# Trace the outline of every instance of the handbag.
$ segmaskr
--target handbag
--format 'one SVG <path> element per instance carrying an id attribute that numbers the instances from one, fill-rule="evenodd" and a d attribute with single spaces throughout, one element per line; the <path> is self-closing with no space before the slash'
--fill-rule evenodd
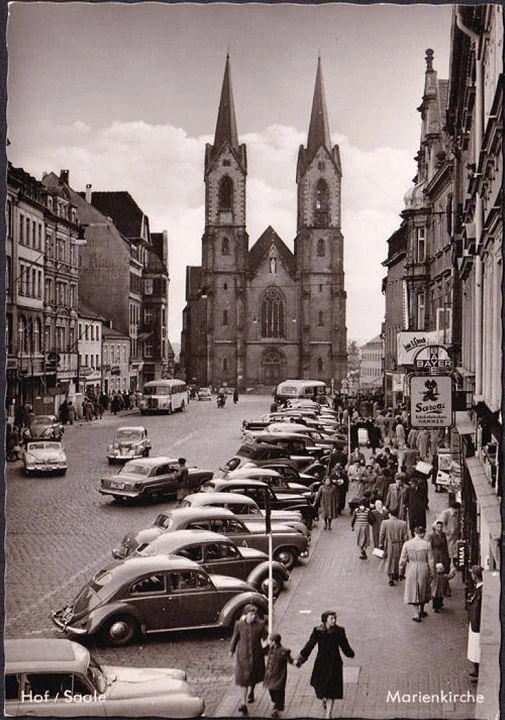
<path id="1" fill-rule="evenodd" d="M 376 556 L 382 559 L 385 555 L 385 551 L 382 549 L 378 548 L 374 548 L 372 551 L 372 555 Z"/>

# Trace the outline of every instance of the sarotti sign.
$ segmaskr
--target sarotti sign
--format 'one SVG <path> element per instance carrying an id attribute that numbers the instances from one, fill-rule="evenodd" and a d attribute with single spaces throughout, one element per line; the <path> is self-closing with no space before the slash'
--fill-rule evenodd
<path id="1" fill-rule="evenodd" d="M 414 365 L 414 357 L 419 350 L 431 344 L 437 344 L 439 335 L 437 331 L 428 332 L 420 331 L 414 332 L 401 332 L 397 333 L 397 365 L 410 366 Z"/>
<path id="2" fill-rule="evenodd" d="M 452 377 L 448 375 L 411 375 L 410 380 L 410 423 L 413 428 L 434 428 L 451 427 L 453 423 L 452 402 Z"/>

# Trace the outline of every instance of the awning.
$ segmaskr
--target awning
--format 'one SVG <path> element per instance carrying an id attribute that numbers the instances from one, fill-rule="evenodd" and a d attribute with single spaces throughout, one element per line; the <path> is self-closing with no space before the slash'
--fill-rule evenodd
<path id="1" fill-rule="evenodd" d="M 475 434 L 476 430 L 476 426 L 475 421 L 470 418 L 467 411 L 457 411 L 455 414 L 455 423 L 457 431 L 460 435 L 471 435 Z"/>
<path id="2" fill-rule="evenodd" d="M 471 478 L 477 500 L 480 506 L 481 513 L 485 516 L 486 522 L 490 531 L 491 538 L 495 540 L 499 540 L 501 536 L 501 528 L 502 526 L 500 508 L 500 501 L 495 491 L 492 487 L 485 473 L 484 467 L 481 461 L 477 456 L 465 458 L 465 463 Z"/>

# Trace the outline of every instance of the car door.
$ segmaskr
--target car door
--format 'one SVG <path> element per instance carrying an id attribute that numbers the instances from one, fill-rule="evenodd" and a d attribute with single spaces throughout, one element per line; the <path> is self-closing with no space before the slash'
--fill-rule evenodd
<path id="1" fill-rule="evenodd" d="M 215 624 L 219 609 L 216 609 L 217 599 L 217 592 L 205 572 L 192 569 L 178 569 L 167 573 L 168 601 L 168 611 L 165 615 L 165 630 L 188 627 L 196 627 Z"/>
<path id="2" fill-rule="evenodd" d="M 157 631 L 166 627 L 167 623 L 167 615 L 169 604 L 169 594 L 167 591 L 166 579 L 164 573 L 153 573 L 140 576 L 128 585 L 128 604 L 135 607 L 140 615 L 144 620 L 147 632 Z"/>
<path id="3" fill-rule="evenodd" d="M 20 680 L 20 702 L 18 706 L 19 715 L 60 717 L 79 716 L 105 716 L 106 712 L 105 702 L 94 699 L 92 687 L 79 675 L 69 672 L 39 672 L 24 674 Z M 84 702 L 83 698 L 88 698 Z"/>
<path id="4" fill-rule="evenodd" d="M 246 565 L 238 549 L 234 543 L 224 540 L 219 542 L 218 541 L 205 543 L 203 547 L 204 553 L 204 567 L 207 572 L 211 574 L 220 574 L 227 575 L 245 580 L 248 576 Z"/>

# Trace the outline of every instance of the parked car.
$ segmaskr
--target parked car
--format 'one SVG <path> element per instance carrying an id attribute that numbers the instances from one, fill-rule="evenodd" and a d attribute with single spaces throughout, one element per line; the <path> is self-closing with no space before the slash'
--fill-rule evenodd
<path id="1" fill-rule="evenodd" d="M 313 491 L 313 484 L 316 482 L 320 483 L 327 472 L 327 465 L 321 463 L 317 461 L 308 466 L 301 473 L 297 468 L 295 462 L 288 458 L 281 458 L 263 461 L 259 466 L 261 468 L 274 470 L 286 480 L 290 482 L 294 482 L 303 485 Z"/>
<path id="2" fill-rule="evenodd" d="M 144 548 L 137 551 L 130 557 L 160 555 L 174 555 L 187 558 L 198 563 L 210 574 L 228 575 L 245 581 L 259 592 L 268 596 L 269 582 L 269 563 L 267 554 L 254 548 L 235 545 L 233 541 L 225 536 L 210 531 L 192 529 L 177 531 L 161 535 Z M 289 571 L 275 559 L 272 563 L 272 580 L 273 596 L 276 597 L 289 579 Z"/>
<path id="3" fill-rule="evenodd" d="M 288 431 L 275 433 L 266 431 L 262 433 L 258 433 L 255 438 L 255 442 L 259 444 L 266 443 L 279 447 L 287 455 L 297 462 L 301 461 L 305 461 L 309 462 L 315 459 L 320 459 L 325 453 L 329 453 L 330 449 L 315 444 L 309 436 L 298 433 L 291 433 Z"/>
<path id="4" fill-rule="evenodd" d="M 25 475 L 31 475 L 37 473 L 55 473 L 63 476 L 67 470 L 67 457 L 63 446 L 60 441 L 44 440 L 28 440 L 25 444 L 22 453 L 22 459 Z"/>
<path id="5" fill-rule="evenodd" d="M 272 510 L 296 510 L 300 512 L 307 528 L 311 529 L 314 520 L 317 516 L 317 512 L 307 496 L 278 492 L 267 484 L 258 480 L 247 479 L 214 478 L 202 484 L 201 492 L 234 492 L 252 497 L 261 509 L 265 510 L 265 496 L 268 495 L 268 501 Z"/>
<path id="6" fill-rule="evenodd" d="M 198 390 L 197 396 L 199 401 L 211 401 L 212 399 L 212 393 L 210 388 L 208 387 L 203 387 Z"/>
<path id="7" fill-rule="evenodd" d="M 194 718 L 202 716 L 204 712 L 204 701 L 193 694 L 187 681 L 185 671 L 173 668 L 116 666 L 100 665 L 87 649 L 80 644 L 67 639 L 41 638 L 9 639 L 4 640 L 5 666 L 5 716 L 62 716 L 66 717 L 95 716 Z"/>
<path id="8" fill-rule="evenodd" d="M 59 421 L 55 415 L 37 415 L 32 418 L 28 427 L 23 434 L 24 439 L 36 439 L 61 440 L 64 433 L 64 426 Z"/>
<path id="9" fill-rule="evenodd" d="M 108 447 L 107 452 L 107 456 L 109 464 L 116 462 L 125 462 L 131 460 L 149 456 L 151 445 L 146 428 L 142 426 L 127 426 L 118 428 L 115 432 L 113 441 Z"/>
<path id="10" fill-rule="evenodd" d="M 231 510 L 213 507 L 202 507 L 200 508 L 178 508 L 159 514 L 151 527 L 125 535 L 119 547 L 113 549 L 112 554 L 117 559 L 127 558 L 135 549 L 142 549 L 159 536 L 165 533 L 185 529 L 209 530 L 227 536 L 239 545 L 255 548 L 268 553 L 268 537 L 264 528 L 256 521 L 241 521 Z M 299 557 L 308 557 L 308 539 L 303 534 L 284 524 L 272 524 L 273 557 L 290 570 Z"/>
<path id="11" fill-rule="evenodd" d="M 276 471 L 269 468 L 259 467 L 250 463 L 245 465 L 237 470 L 231 472 L 226 475 L 226 479 L 249 479 L 258 480 L 266 483 L 278 491 L 285 493 L 293 493 L 310 497 L 310 493 L 306 485 L 286 479 Z"/>
<path id="12" fill-rule="evenodd" d="M 161 499 L 167 496 L 175 496 L 178 487 L 176 474 L 180 467 L 177 459 L 162 456 L 128 461 L 119 472 L 115 475 L 102 478 L 99 492 L 103 495 L 109 495 L 116 499 L 125 500 L 154 498 Z M 196 468 L 188 468 L 191 490 L 197 490 L 202 482 L 213 477 L 213 472 Z"/>
<path id="13" fill-rule="evenodd" d="M 259 522 L 264 528 L 266 512 L 260 508 L 253 498 L 241 493 L 233 492 L 233 487 L 231 492 L 199 492 L 186 496 L 179 507 L 217 507 L 231 510 L 237 517 L 246 522 Z M 296 510 L 271 510 L 271 522 L 276 524 L 280 523 L 291 527 L 305 535 L 310 539 L 310 532 L 303 521 L 301 513 Z"/>
<path id="14" fill-rule="evenodd" d="M 240 468 L 247 463 L 257 464 L 257 461 L 281 457 L 285 457 L 286 453 L 282 449 L 275 446 L 264 443 L 257 443 L 253 442 L 244 444 L 238 449 L 237 453 L 220 468 L 222 472 L 227 473 Z"/>
<path id="15" fill-rule="evenodd" d="M 104 643 L 120 646 L 131 643 L 140 636 L 158 632 L 193 629 L 205 627 L 230 628 L 242 614 L 246 604 L 253 603 L 262 615 L 267 611 L 268 603 L 265 597 L 243 580 L 222 575 L 209 575 L 195 562 L 184 558 L 155 555 L 151 557 L 136 557 L 120 563 L 113 567 L 99 572 L 82 589 L 72 603 L 52 613 L 54 623 L 69 636 L 100 638 Z"/>

